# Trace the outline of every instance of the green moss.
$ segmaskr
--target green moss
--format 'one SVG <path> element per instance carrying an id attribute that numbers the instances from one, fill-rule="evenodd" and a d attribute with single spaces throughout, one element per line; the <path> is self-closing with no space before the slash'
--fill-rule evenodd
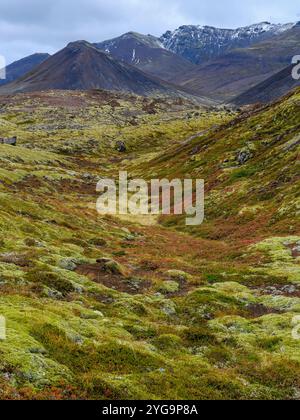
<path id="1" fill-rule="evenodd" d="M 47 286 L 52 289 L 56 290 L 64 295 L 66 295 L 74 291 L 74 287 L 71 282 L 63 278 L 58 274 L 54 272 L 49 272 L 39 269 L 35 269 L 28 272 L 26 276 L 26 279 L 31 282 L 34 283 Z"/>
<path id="2" fill-rule="evenodd" d="M 117 372 L 121 374 L 128 374 L 134 372 L 142 372 L 148 369 L 154 369 L 163 364 L 163 360 L 156 356 L 139 348 L 124 344 L 119 344 L 115 342 L 99 343 L 99 345 L 85 344 L 78 344 L 67 337 L 65 333 L 56 328 L 51 325 L 44 324 L 39 328 L 34 330 L 34 336 L 38 338 L 44 345 L 55 360 L 62 364 L 67 366 L 72 370 L 78 372 L 86 373 L 93 369 L 101 369 L 109 373 Z"/>
<path id="3" fill-rule="evenodd" d="M 186 281 L 189 279 L 189 275 L 183 271 L 177 270 L 167 270 L 169 271 L 165 272 L 165 275 L 175 281 Z"/>
<path id="4" fill-rule="evenodd" d="M 55 398 L 134 399 L 298 399 L 299 342 L 292 337 L 293 319 L 300 311 L 298 292 L 280 291 L 284 287 L 299 283 L 299 261 L 296 248 L 300 242 L 298 215 L 299 193 L 296 133 L 299 123 L 299 92 L 272 106 L 226 124 L 233 116 L 222 111 L 201 109 L 193 104 L 161 99 L 157 100 L 95 92 L 45 92 L 37 99 L 35 95 L 20 95 L 9 101 L 3 98 L 0 126 L 3 136 L 18 135 L 18 148 L 0 145 L 0 313 L 7 321 L 7 340 L 0 341 L 0 398 L 51 399 Z M 183 217 L 168 217 L 147 225 L 135 218 L 125 220 L 97 215 L 95 208 L 95 187 L 99 177 L 116 178 L 121 167 L 135 177 L 205 178 L 207 187 L 204 225 L 188 228 Z M 236 168 L 238 152 L 250 150 L 250 160 L 241 167 Z M 131 154 L 120 155 L 113 147 L 118 139 L 125 141 Z M 191 139 L 192 135 L 216 124 L 222 125 Z M 281 294 L 270 291 L 269 286 L 274 286 Z"/>
<path id="5" fill-rule="evenodd" d="M 173 281 L 165 281 L 158 287 L 158 291 L 161 293 L 166 294 L 175 293 L 179 291 L 179 285 L 177 282 Z"/>
<path id="6" fill-rule="evenodd" d="M 171 334 L 163 334 L 165 335 L 161 335 L 154 340 L 153 343 L 157 348 L 163 352 L 171 353 L 182 352 L 183 348 L 182 343 L 182 339 L 179 337 L 175 335 Z"/>

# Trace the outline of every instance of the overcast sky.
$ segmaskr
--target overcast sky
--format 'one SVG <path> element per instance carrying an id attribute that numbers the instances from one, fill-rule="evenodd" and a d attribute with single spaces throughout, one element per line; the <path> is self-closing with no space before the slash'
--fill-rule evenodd
<path id="1" fill-rule="evenodd" d="M 8 63 L 36 52 L 46 52 L 53 53 L 69 42 L 81 39 L 96 42 L 117 36 L 128 31 L 135 31 L 148 34 L 160 35 L 169 29 L 174 29 L 181 25 L 190 24 L 210 25 L 221 27 L 237 27 L 264 21 L 279 23 L 295 22 L 300 20 L 300 4 L 298 0 L 155 0 L 0 0 L 0 54 L 5 56 Z"/>

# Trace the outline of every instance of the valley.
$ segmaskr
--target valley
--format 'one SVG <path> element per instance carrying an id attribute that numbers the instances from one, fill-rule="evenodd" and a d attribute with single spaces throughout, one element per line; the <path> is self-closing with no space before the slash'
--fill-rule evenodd
<path id="1" fill-rule="evenodd" d="M 300 311 L 299 141 L 300 91 L 296 90 L 273 104 L 238 111 L 228 107 L 197 103 L 191 98 L 158 96 L 154 98 L 95 89 L 91 90 L 53 90 L 0 95 L 0 125 L 2 138 L 17 137 L 17 146 L 0 144 L 1 175 L 0 190 L 0 314 L 7 319 L 7 340 L 0 342 L 0 399 L 98 399 L 102 400 L 135 399 L 299 399 L 300 385 L 299 341 L 292 337 L 293 321 Z M 146 179 L 183 177 L 204 178 L 206 186 L 205 221 L 201 226 L 186 228 L 183 217 L 163 216 L 151 223 L 134 217 L 125 219 L 109 216 L 99 216 L 96 211 L 96 182 L 103 177 L 118 178 L 119 170 L 126 170 L 132 176 Z M 127 146 L 121 153 L 118 149 L 117 141 Z"/>

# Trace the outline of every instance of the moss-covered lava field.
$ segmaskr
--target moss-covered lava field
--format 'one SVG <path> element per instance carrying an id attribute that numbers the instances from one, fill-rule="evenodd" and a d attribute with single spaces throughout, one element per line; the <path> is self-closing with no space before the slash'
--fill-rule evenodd
<path id="1" fill-rule="evenodd" d="M 300 135 L 300 90 L 269 106 L 238 111 L 223 107 L 204 108 L 183 99 L 154 99 L 96 91 L 86 92 L 51 91 L 42 93 L 0 97 L 0 137 L 17 136 L 17 146 L 0 145 L 0 315 L 6 318 L 8 337 L 0 342 L 0 399 L 289 399 L 300 399 L 300 341 L 293 337 L 293 322 L 300 313 L 300 174 L 299 157 Z M 184 217 L 160 217 L 147 224 L 138 218 L 102 217 L 96 212 L 96 184 L 102 177 L 117 177 L 120 170 L 127 170 L 130 175 L 144 179 L 185 177 L 204 178 L 206 187 L 205 222 L 199 227 L 185 227 Z M 118 151 L 118 141 L 125 145 L 123 152 Z"/>

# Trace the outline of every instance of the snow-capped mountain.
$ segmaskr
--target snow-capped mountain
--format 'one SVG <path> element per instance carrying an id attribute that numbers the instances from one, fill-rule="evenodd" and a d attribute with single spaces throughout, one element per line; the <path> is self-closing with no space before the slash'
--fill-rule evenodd
<path id="1" fill-rule="evenodd" d="M 252 88 L 281 71 L 290 65 L 293 56 L 299 55 L 300 33 L 300 22 L 288 30 L 281 31 L 275 35 L 259 41 L 247 47 L 233 49 L 225 54 L 197 66 L 196 69 L 177 77 L 174 82 L 188 90 L 194 94 L 198 94 L 204 96 L 208 96 L 216 100 L 226 101 L 230 101 L 242 93 Z M 282 87 L 289 86 L 289 83 L 283 83 Z M 276 86 L 273 83 L 269 86 Z"/>
<path id="2" fill-rule="evenodd" d="M 174 31 L 168 31 L 159 39 L 165 48 L 197 64 L 200 64 L 208 60 L 218 57 L 235 48 L 246 47 L 252 44 L 284 32 L 292 28 L 296 24 L 272 24 L 268 22 L 261 23 L 235 29 L 221 29 L 209 26 L 198 26 L 192 25 L 182 26 Z"/>
<path id="3" fill-rule="evenodd" d="M 129 32 L 117 38 L 95 44 L 97 48 L 109 54 L 113 57 L 121 61 L 136 67 L 144 72 L 160 78 L 171 83 L 177 75 L 183 74 L 194 69 L 196 66 L 189 61 L 178 55 L 164 48 L 159 39 L 151 35 L 145 35 L 134 32 Z"/>
<path id="4" fill-rule="evenodd" d="M 120 46 L 124 47 L 123 48 L 123 57 L 118 57 L 131 64 L 136 65 L 140 64 L 141 59 L 136 55 L 136 49 L 138 46 L 152 48 L 164 48 L 162 44 L 159 39 L 151 35 L 144 35 L 139 33 L 133 32 L 129 32 L 124 34 L 119 37 L 109 40 L 94 44 L 96 47 L 114 56 L 116 54 L 120 55 Z M 129 48 L 134 43 L 133 49 Z"/>

